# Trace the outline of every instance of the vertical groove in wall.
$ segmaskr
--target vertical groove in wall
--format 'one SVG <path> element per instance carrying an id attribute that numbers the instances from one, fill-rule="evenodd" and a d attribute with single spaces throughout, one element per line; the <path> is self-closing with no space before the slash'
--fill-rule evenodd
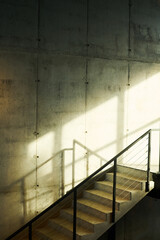
<path id="1" fill-rule="evenodd" d="M 129 4 L 128 10 L 129 8 L 128 19 L 128 57 L 130 57 L 132 49 L 131 48 L 131 10 L 132 4 L 131 0 L 129 0 L 128 6 Z"/>
<path id="2" fill-rule="evenodd" d="M 40 38 L 40 0 L 37 0 L 37 45 L 36 62 L 36 81 L 35 79 L 36 85 L 36 121 L 35 128 L 36 146 L 36 184 L 35 188 L 36 190 L 36 213 L 38 213 L 37 199 L 38 195 L 38 186 L 39 188 L 38 179 L 38 157 L 39 159 L 38 152 L 38 142 L 39 128 L 38 123 L 39 113 L 38 109 L 39 110 L 38 104 L 39 98 L 39 81 L 40 83 L 39 74 L 39 56 Z"/>
<path id="3" fill-rule="evenodd" d="M 89 31 L 89 0 L 87 0 L 86 11 L 87 9 L 86 14 L 87 12 L 86 21 L 86 63 L 85 76 L 86 74 L 85 79 L 85 144 L 86 146 L 87 138 L 87 100 L 88 86 L 89 82 L 88 81 L 88 55 L 89 41 L 88 37 Z"/>
<path id="4" fill-rule="evenodd" d="M 129 58 L 128 63 L 128 67 L 127 65 L 128 70 L 127 83 L 127 95 L 126 102 L 127 100 L 126 106 L 127 110 L 126 108 L 126 144 L 127 144 L 129 129 L 128 121 L 129 105 L 129 97 L 130 81 L 130 66 L 131 62 L 130 64 L 131 50 L 132 52 L 131 45 L 131 13 L 132 1 L 130 0 L 128 0 L 128 60 Z"/>

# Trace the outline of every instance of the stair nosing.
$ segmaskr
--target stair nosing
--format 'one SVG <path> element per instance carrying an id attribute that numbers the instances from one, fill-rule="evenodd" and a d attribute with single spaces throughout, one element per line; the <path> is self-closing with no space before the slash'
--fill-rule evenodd
<path id="1" fill-rule="evenodd" d="M 108 199 L 112 201 L 113 200 L 112 197 L 113 199 L 113 194 L 100 190 L 94 189 L 90 190 L 86 190 L 84 191 L 95 195 L 99 197 L 105 198 L 107 200 Z M 116 196 L 116 202 L 118 203 L 127 202 L 131 200 L 125 199 L 127 198 L 119 197 L 117 194 Z M 109 195 L 107 196 L 103 196 L 105 195 Z M 104 195 L 101 194 L 103 193 Z"/>
<path id="2" fill-rule="evenodd" d="M 50 218 L 50 221 L 61 226 L 62 228 L 66 228 L 68 231 L 73 232 L 73 224 L 69 221 L 68 221 L 62 217 L 59 217 L 55 218 Z M 93 233 L 93 231 L 89 230 L 88 229 L 81 226 L 78 226 L 77 224 L 77 229 L 76 227 L 77 233 L 75 233 L 79 236 L 82 236 L 89 235 Z M 81 234 L 80 231 L 82 231 L 83 232 L 84 230 L 84 234 Z"/>
<path id="3" fill-rule="evenodd" d="M 115 174 L 119 177 L 122 177 L 127 179 L 130 180 L 136 181 L 142 183 L 147 181 L 145 179 L 137 178 L 133 176 L 118 172 Z M 112 175 L 115 173 L 107 173 L 107 175 L 110 174 L 108 175 Z"/>
<path id="4" fill-rule="evenodd" d="M 125 191 L 129 193 L 137 191 L 141 191 L 141 190 L 129 187 L 126 187 L 126 185 L 121 185 L 123 184 L 116 183 L 116 189 L 119 189 Z M 113 182 L 112 182 L 108 180 L 103 180 L 105 181 L 97 181 L 97 183 L 99 183 L 103 185 L 113 187 Z M 107 184 L 110 183 L 112 184 Z"/>
<path id="5" fill-rule="evenodd" d="M 100 218 L 96 217 L 95 216 L 84 212 L 79 210 L 77 210 L 77 218 L 92 224 L 97 224 L 102 223 L 105 221 Z M 68 214 L 72 215 L 73 217 L 73 208 L 69 208 L 69 212 L 68 210 L 67 212 L 68 209 L 64 209 L 62 210 Z M 87 219 L 87 217 L 88 215 L 89 219 Z M 91 218 L 93 217 L 93 222 Z M 80 214 L 82 213 L 82 215 L 78 215 Z M 84 216 L 85 214 L 86 216 Z"/>
<path id="6" fill-rule="evenodd" d="M 102 210 L 102 209 L 104 206 L 104 204 L 99 203 L 88 199 L 86 198 L 80 198 L 82 199 L 78 199 L 77 202 L 86 206 L 94 209 L 99 211 L 100 212 L 105 213 L 103 214 L 108 214 L 112 213 L 112 208 L 107 206 L 105 206 L 105 210 Z M 86 202 L 81 201 L 83 200 Z M 92 206 L 93 204 L 94 206 L 94 207 Z M 89 202 L 88 204 L 86 203 Z M 97 207 L 99 206 L 100 208 Z"/>
<path id="7" fill-rule="evenodd" d="M 57 237 L 65 238 L 65 240 L 69 240 L 69 237 L 63 234 L 57 230 L 56 230 L 51 227 L 50 228 L 47 224 L 47 226 L 45 226 L 41 228 L 37 228 L 36 232 L 38 233 L 39 232 L 41 234 L 43 234 L 48 237 L 52 237 L 53 236 L 49 234 L 52 233 L 50 234 L 54 234 L 55 237 L 55 234 L 60 235 Z M 50 232 L 50 233 L 48 233 L 49 230 Z"/>

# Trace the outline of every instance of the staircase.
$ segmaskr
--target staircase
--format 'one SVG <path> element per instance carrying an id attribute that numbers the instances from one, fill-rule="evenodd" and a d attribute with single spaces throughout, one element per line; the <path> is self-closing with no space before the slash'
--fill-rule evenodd
<path id="1" fill-rule="evenodd" d="M 6 239 L 8 240 L 13 238 L 19 240 L 24 239 L 43 240 L 73 240 L 96 240 L 123 216 L 149 192 L 153 187 L 152 175 L 150 172 L 150 134 L 151 130 L 149 130 L 139 138 L 118 154 L 112 159 L 98 169 L 82 182 L 68 192 L 60 199 L 39 215 L 37 216 L 23 227 Z M 26 236 L 23 234 L 23 230 L 28 228 L 29 230 Z M 139 149 L 135 154 L 135 149 Z"/>
<path id="2" fill-rule="evenodd" d="M 102 173 L 99 180 L 94 181 L 93 187 L 90 187 L 84 190 L 80 195 L 77 200 L 77 219 L 76 240 L 95 240 L 99 237 L 108 229 L 113 225 L 112 221 L 113 189 L 113 172 L 109 171 Z M 121 166 L 117 166 L 117 171 L 116 198 L 116 213 L 115 215 L 116 221 L 119 219 L 141 199 L 146 195 L 145 189 L 146 177 L 146 172 L 142 171 L 138 171 Z M 43 224 L 35 232 L 38 239 L 52 239 L 71 240 L 73 235 L 73 204 L 71 200 L 69 207 L 62 206 L 64 207 L 59 211 L 58 216 L 54 216 L 49 218 L 45 225 Z M 140 177 L 136 178 L 138 174 Z"/>

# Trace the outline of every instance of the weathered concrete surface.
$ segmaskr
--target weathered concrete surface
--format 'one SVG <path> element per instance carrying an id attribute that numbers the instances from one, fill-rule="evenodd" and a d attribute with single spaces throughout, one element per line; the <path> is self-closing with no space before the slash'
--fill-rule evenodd
<path id="1" fill-rule="evenodd" d="M 132 21 L 131 27 L 132 35 L 131 42 L 132 56 L 140 58 L 146 61 L 146 59 L 153 61 L 154 60 L 155 61 L 160 59 L 160 48 L 159 44 L 160 38 L 160 28 L 159 23 L 160 21 L 159 16 L 160 4 L 158 0 L 154 1 L 139 1 L 137 0 L 133 2 L 132 9 L 131 17 Z"/>
<path id="2" fill-rule="evenodd" d="M 159 71 L 160 67 L 159 44 L 160 28 L 159 1 L 134 1 L 131 8 L 130 23 L 130 38 L 129 34 L 129 8 L 127 0 L 119 1 L 110 1 L 100 0 L 88 1 L 82 0 L 40 1 L 40 10 L 38 19 L 38 0 L 21 1 L 5 0 L 0 0 L 0 130 L 0 184 L 1 214 L 0 227 L 1 239 L 3 239 L 32 217 L 58 198 L 59 194 L 61 158 L 60 154 L 53 158 L 54 154 L 63 148 L 72 147 L 72 142 L 74 138 L 86 145 L 108 159 L 147 129 L 154 127 L 159 127 L 160 112 L 158 107 L 160 84 L 160 78 Z M 66 164 L 66 174 L 71 168 L 71 162 Z M 81 169 L 82 175 L 85 175 L 85 170 Z M 128 54 L 129 41 L 131 50 Z M 33 134 L 38 131 L 38 138 Z M 40 80 L 37 87 L 36 80 Z M 69 187 L 71 182 L 67 182 Z"/>
<path id="3" fill-rule="evenodd" d="M 0 3 L 0 13 L 1 17 L 0 26 L 1 32 L 0 37 L 0 41 L 1 49 L 5 48 L 10 51 L 10 47 L 13 48 L 24 49 L 29 49 L 29 51 L 32 49 L 36 48 L 37 44 L 36 40 L 37 36 L 37 2 L 35 1 L 30 0 L 26 1 L 24 0 L 20 1 L 9 0 L 5 1 L 1 0 Z"/>
<path id="4" fill-rule="evenodd" d="M 114 58 L 114 56 L 119 57 L 128 57 L 128 0 L 114 1 L 100 1 L 94 0 L 89 2 L 88 13 L 89 18 L 88 21 L 88 29 L 89 51 L 89 55 L 102 58 L 102 57 L 106 58 L 110 56 Z"/>

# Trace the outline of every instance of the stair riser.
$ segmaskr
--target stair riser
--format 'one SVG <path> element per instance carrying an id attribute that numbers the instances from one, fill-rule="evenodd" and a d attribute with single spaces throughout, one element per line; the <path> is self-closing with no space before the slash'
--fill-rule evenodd
<path id="1" fill-rule="evenodd" d="M 77 208 L 82 211 L 87 212 L 89 214 L 91 214 L 105 221 L 107 220 L 107 214 L 104 213 L 98 210 L 91 207 L 85 205 L 81 203 L 77 202 Z"/>
<path id="2" fill-rule="evenodd" d="M 77 224 L 88 229 L 92 231 L 94 231 L 94 225 L 84 220 L 77 217 Z M 63 212 L 62 210 L 60 215 L 66 219 L 71 222 L 73 221 L 73 215 L 70 214 L 64 211 Z"/>
<path id="3" fill-rule="evenodd" d="M 109 207 L 112 207 L 113 201 L 109 199 L 99 196 L 96 195 L 89 192 L 84 192 L 84 197 L 93 201 L 93 200 L 97 202 L 102 204 L 102 203 Z M 116 210 L 119 210 L 120 204 L 116 202 Z"/>
<path id="4" fill-rule="evenodd" d="M 42 240 L 48 240 L 48 237 L 42 233 L 36 233 L 36 236 Z"/>
<path id="5" fill-rule="evenodd" d="M 95 240 L 94 234 L 93 234 L 89 236 L 86 235 L 86 236 L 81 236 L 78 240 Z M 77 240 L 77 239 L 76 240 Z"/>
<path id="6" fill-rule="evenodd" d="M 143 184 L 140 182 L 132 180 L 129 180 L 123 177 L 117 176 L 116 180 L 118 184 L 120 184 L 126 186 L 126 190 L 128 186 L 129 187 L 130 187 L 136 190 L 143 190 Z M 114 176 L 108 175 L 106 176 L 106 180 L 112 181 L 113 177 Z"/>
<path id="7" fill-rule="evenodd" d="M 55 220 L 51 221 L 53 220 L 49 220 L 49 226 L 58 231 L 69 237 L 72 237 L 73 235 L 72 231 L 71 231 L 68 229 L 60 225 L 55 222 L 53 221 Z M 77 236 L 77 240 L 79 237 L 80 236 Z"/>
<path id="8" fill-rule="evenodd" d="M 105 191 L 112 194 L 113 192 L 113 187 L 111 186 L 96 182 L 95 186 L 95 190 L 96 189 L 100 190 Z M 117 196 L 121 196 L 121 197 L 126 199 L 127 200 L 131 200 L 131 192 L 126 191 L 116 188 L 116 194 Z"/>
<path id="9" fill-rule="evenodd" d="M 65 226 L 62 226 L 58 224 L 53 221 L 49 221 L 49 225 L 53 228 L 59 231 L 65 235 L 72 239 L 73 237 L 73 231 L 68 230 L 70 229 L 65 228 Z M 84 240 L 91 239 L 92 235 L 87 235 L 89 234 L 82 236 L 76 235 L 76 240 Z"/>

